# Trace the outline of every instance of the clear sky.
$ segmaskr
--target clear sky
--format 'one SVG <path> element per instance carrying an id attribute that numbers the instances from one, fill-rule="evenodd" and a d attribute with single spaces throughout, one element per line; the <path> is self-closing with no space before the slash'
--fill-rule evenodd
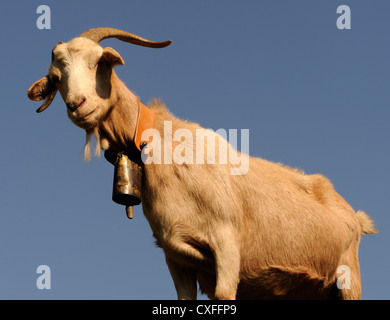
<path id="1" fill-rule="evenodd" d="M 306 173 L 322 173 L 330 179 L 339 193 L 357 210 L 365 210 L 375 221 L 380 233 L 362 238 L 359 254 L 362 278 L 363 299 L 390 299 L 390 293 L 390 215 L 390 146 L 390 90 L 390 2 L 385 0 L 253 1 L 214 0 L 78 1 L 2 1 L 0 13 L 0 73 L 1 87 L 0 140 L 0 299 L 176 299 L 176 293 L 161 249 L 155 246 L 151 230 L 139 206 L 132 221 L 127 219 L 123 207 L 111 202 L 113 167 L 101 157 L 88 164 L 81 159 L 86 135 L 67 118 L 65 105 L 59 94 L 49 109 L 41 114 L 34 113 L 40 104 L 27 100 L 26 91 L 32 83 L 47 74 L 52 47 L 59 41 L 68 41 L 89 28 L 107 26 L 119 28 L 156 41 L 173 40 L 169 48 L 155 50 L 135 46 L 112 39 L 103 41 L 101 45 L 114 47 L 124 59 L 126 65 L 115 68 L 119 77 L 146 103 L 156 96 L 161 98 L 175 115 L 214 129 L 250 129 L 250 155 L 303 169 Z M 336 25 L 338 5 L 347 4 L 351 9 L 351 30 L 339 30 Z M 35 11 L 43 3 L 51 8 L 51 30 L 39 30 L 35 24 L 39 16 Z M 38 290 L 36 268 L 47 264 L 51 270 L 51 290 Z"/>

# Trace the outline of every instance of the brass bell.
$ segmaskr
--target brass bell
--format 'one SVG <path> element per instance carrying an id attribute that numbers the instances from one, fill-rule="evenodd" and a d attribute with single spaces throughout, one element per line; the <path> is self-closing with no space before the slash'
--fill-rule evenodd
<path id="1" fill-rule="evenodd" d="M 123 153 L 119 153 L 116 158 L 115 165 L 113 187 L 112 200 L 117 203 L 126 206 L 126 211 L 128 218 L 133 219 L 133 205 L 139 205 L 141 201 L 141 196 L 142 170 L 141 166 L 136 163 L 132 161 Z"/>

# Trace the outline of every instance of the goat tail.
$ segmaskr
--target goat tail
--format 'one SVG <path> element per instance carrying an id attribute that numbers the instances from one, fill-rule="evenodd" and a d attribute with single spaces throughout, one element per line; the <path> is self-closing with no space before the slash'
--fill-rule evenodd
<path id="1" fill-rule="evenodd" d="M 363 211 L 358 211 L 356 214 L 362 230 L 362 233 L 367 234 L 374 234 L 378 233 L 378 231 L 375 226 L 374 221 L 370 218 L 368 214 L 367 214 Z"/>

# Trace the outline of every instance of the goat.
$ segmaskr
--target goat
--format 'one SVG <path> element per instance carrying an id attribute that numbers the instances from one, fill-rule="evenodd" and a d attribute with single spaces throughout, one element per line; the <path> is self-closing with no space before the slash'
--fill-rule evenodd
<path id="1" fill-rule="evenodd" d="M 179 299 L 197 299 L 197 281 L 201 291 L 213 299 L 361 299 L 361 289 L 358 250 L 361 235 L 377 233 L 374 223 L 366 213 L 354 210 L 334 189 L 330 181 L 320 174 L 307 175 L 300 171 L 262 159 L 248 156 L 250 164 L 247 174 L 231 174 L 232 163 L 196 164 L 192 162 L 161 164 L 151 162 L 143 165 L 142 186 L 142 207 L 157 243 L 163 250 Z M 143 46 L 158 48 L 167 47 L 171 42 L 153 42 L 124 31 L 111 28 L 89 29 L 67 43 L 60 42 L 54 47 L 48 75 L 34 83 L 28 91 L 28 98 L 37 101 L 47 99 L 37 112 L 41 112 L 49 106 L 58 89 L 66 105 L 69 119 L 86 131 L 87 140 L 83 156 L 89 160 L 91 134 L 96 136 L 96 155 L 100 155 L 100 149 L 117 153 L 148 149 L 149 157 L 157 153 L 157 143 L 181 129 L 186 129 L 194 135 L 202 128 L 197 124 L 178 119 L 170 113 L 162 102 L 154 100 L 146 108 L 117 76 L 112 67 L 125 64 L 122 58 L 113 48 L 99 46 L 101 40 L 114 37 L 120 40 Z M 155 124 L 146 129 L 154 129 L 152 136 L 143 146 L 138 145 L 137 132 L 140 111 L 150 109 L 155 116 Z M 348 289 L 340 285 L 339 266 L 346 266 L 350 272 Z M 163 150 L 164 155 L 171 154 L 182 141 L 175 140 L 171 146 Z M 167 133 L 163 124 L 168 121 L 173 125 Z M 225 141 L 223 137 L 215 135 L 219 145 Z M 195 141 L 186 142 L 196 148 Z M 160 133 L 161 139 L 156 138 L 156 132 Z M 229 150 L 234 147 L 224 144 Z"/>

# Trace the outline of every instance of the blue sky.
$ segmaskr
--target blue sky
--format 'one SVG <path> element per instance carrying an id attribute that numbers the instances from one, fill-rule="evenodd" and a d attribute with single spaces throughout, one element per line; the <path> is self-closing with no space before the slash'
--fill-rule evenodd
<path id="1" fill-rule="evenodd" d="M 146 103 L 154 97 L 160 97 L 175 115 L 214 129 L 250 129 L 250 155 L 300 168 L 309 173 L 322 173 L 330 179 L 339 193 L 357 210 L 365 210 L 375 221 L 380 234 L 362 237 L 359 255 L 362 277 L 363 299 L 390 299 L 389 215 L 390 199 L 390 125 L 390 61 L 390 3 L 384 0 L 368 1 L 309 1 L 233 1 L 229 0 L 197 1 L 110 1 L 107 7 L 107 1 L 6 1 L 0 12 L 0 74 L 2 99 L 0 121 L 0 299 L 176 299 L 176 293 L 161 249 L 155 247 L 151 230 L 140 207 L 136 207 L 133 221 L 127 220 L 123 207 L 111 201 L 113 167 L 102 158 L 87 163 L 82 160 L 85 133 L 70 122 L 62 99 L 58 95 L 48 110 L 39 115 L 34 112 L 40 104 L 27 100 L 26 91 L 32 83 L 47 73 L 52 48 L 59 41 L 68 41 L 89 28 L 107 26 L 119 28 L 158 41 L 171 39 L 174 43 L 166 49 L 156 50 L 134 46 L 112 39 L 103 41 L 101 46 L 111 46 L 121 54 L 126 64 L 116 68 L 119 77 Z M 336 29 L 337 7 L 343 4 L 349 5 L 352 13 L 352 27 L 349 31 Z M 37 7 L 46 3 L 51 9 L 51 30 L 40 30 L 36 27 Z M 38 265 L 48 265 L 51 270 L 51 290 L 39 290 L 36 286 Z"/>

